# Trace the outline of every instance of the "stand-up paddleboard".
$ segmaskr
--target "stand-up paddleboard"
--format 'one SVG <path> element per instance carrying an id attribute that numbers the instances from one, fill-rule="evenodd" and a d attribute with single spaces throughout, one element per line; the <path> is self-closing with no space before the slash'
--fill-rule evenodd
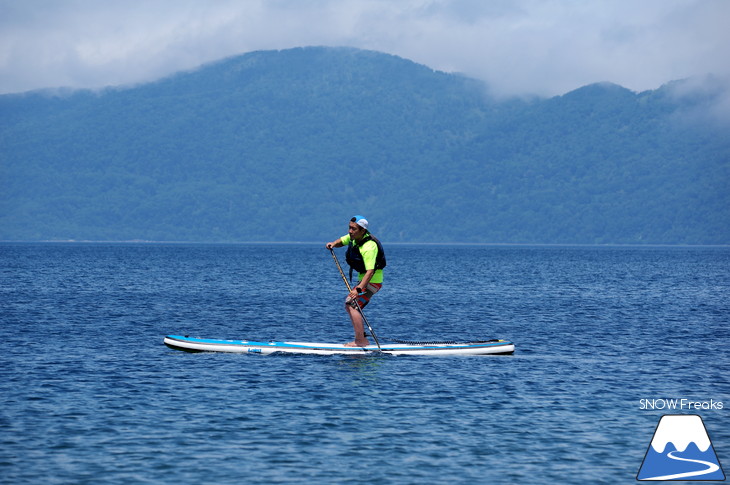
<path id="1" fill-rule="evenodd" d="M 171 348 L 191 352 L 224 352 L 261 354 L 284 353 L 293 353 L 327 355 L 339 354 L 352 355 L 357 355 L 380 352 L 393 355 L 469 355 L 512 354 L 516 348 L 512 342 L 505 340 L 496 340 L 469 342 L 414 342 L 408 343 L 380 344 L 380 351 L 376 345 L 370 345 L 366 347 L 346 347 L 342 344 L 326 343 L 294 342 L 260 342 L 240 340 L 227 340 L 192 338 L 187 336 L 180 336 L 170 335 L 165 337 L 164 344 Z"/>

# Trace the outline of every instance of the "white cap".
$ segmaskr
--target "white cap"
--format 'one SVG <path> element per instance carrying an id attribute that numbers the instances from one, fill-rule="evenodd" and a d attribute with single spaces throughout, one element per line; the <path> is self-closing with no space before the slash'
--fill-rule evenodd
<path id="1" fill-rule="evenodd" d="M 361 227 L 367 230 L 368 228 L 368 221 L 361 215 L 355 215 L 351 220 L 351 222 L 354 222 Z"/>

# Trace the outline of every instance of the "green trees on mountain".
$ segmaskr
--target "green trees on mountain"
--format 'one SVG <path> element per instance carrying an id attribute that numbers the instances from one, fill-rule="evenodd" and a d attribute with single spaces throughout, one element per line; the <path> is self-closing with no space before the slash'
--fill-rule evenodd
<path id="1" fill-rule="evenodd" d="M 189 241 L 323 240 L 346 227 L 342 221 L 355 212 L 368 214 L 378 235 L 389 241 L 560 243 L 728 243 L 730 144 L 721 124 L 704 115 L 725 92 L 718 86 L 697 96 L 678 95 L 677 83 L 639 94 L 611 84 L 593 84 L 556 98 L 500 101 L 487 97 L 487 88 L 475 80 L 435 71 L 394 56 L 354 49 L 306 48 L 245 54 L 149 84 L 100 92 L 36 93 L 0 96 L 0 239 L 184 240 Z"/>

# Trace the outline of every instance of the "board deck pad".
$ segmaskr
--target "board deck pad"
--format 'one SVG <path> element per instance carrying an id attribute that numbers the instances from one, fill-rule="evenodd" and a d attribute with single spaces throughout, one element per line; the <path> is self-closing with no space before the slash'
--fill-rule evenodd
<path id="1" fill-rule="evenodd" d="M 343 344 L 287 341 L 281 342 L 276 341 L 266 342 L 195 338 L 187 336 L 169 335 L 164 338 L 164 344 L 173 349 L 191 352 L 220 352 L 261 354 L 284 353 L 296 353 L 326 355 L 336 354 L 355 355 L 380 352 L 395 355 L 488 355 L 513 354 L 515 347 L 511 341 L 498 339 L 484 341 L 462 342 L 421 342 L 393 343 L 381 344 L 380 350 L 376 344 L 363 347 L 347 347 Z"/>

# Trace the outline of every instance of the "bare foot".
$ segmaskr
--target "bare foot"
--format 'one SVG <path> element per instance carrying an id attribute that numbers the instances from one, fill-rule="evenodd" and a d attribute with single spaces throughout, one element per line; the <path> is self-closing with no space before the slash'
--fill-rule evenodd
<path id="1" fill-rule="evenodd" d="M 368 340 L 364 340 L 360 341 L 354 340 L 356 341 L 349 342 L 344 344 L 345 347 L 365 347 L 369 345 L 369 341 Z"/>

